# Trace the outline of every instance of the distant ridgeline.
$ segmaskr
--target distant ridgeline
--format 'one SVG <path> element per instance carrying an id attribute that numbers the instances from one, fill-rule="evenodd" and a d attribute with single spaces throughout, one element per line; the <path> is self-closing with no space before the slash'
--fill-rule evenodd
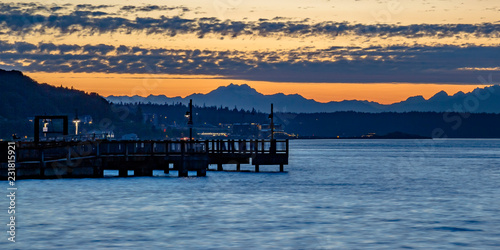
<path id="1" fill-rule="evenodd" d="M 478 88 L 469 93 L 459 92 L 451 96 L 442 91 L 427 100 L 421 96 L 417 96 L 411 97 L 404 101 L 388 105 L 385 105 L 374 102 L 354 100 L 348 100 L 337 102 L 320 103 L 310 99 L 307 99 L 297 94 L 287 95 L 281 93 L 270 95 L 265 95 L 258 92 L 246 84 L 240 85 L 231 84 L 227 86 L 222 86 L 206 94 L 193 94 L 184 98 L 178 97 L 168 97 L 164 95 L 151 95 L 147 97 L 135 96 L 109 96 L 105 98 L 112 103 L 136 103 L 167 104 L 180 103 L 187 104 L 191 98 L 195 104 L 208 106 L 227 107 L 232 108 L 236 106 L 240 109 L 249 110 L 253 109 L 263 112 L 269 112 L 269 103 L 273 103 L 276 111 L 282 112 L 305 113 L 350 111 L 376 113 L 387 112 L 410 112 L 414 111 L 425 112 L 444 112 L 451 111 L 455 112 L 488 113 L 500 113 L 500 86 L 496 85 L 484 88 Z"/>
<path id="2" fill-rule="evenodd" d="M 113 131 L 118 139 L 124 134 L 135 133 L 142 139 L 161 139 L 186 136 L 186 118 L 184 117 L 187 107 L 179 101 L 172 104 L 112 104 L 102 97 L 94 93 L 89 94 L 82 91 L 38 83 L 18 71 L 0 71 L 0 138 L 10 139 L 12 134 L 17 132 L 18 136 L 33 136 L 33 123 L 29 120 L 36 115 L 68 115 L 71 121 L 77 108 L 79 116 L 87 116 L 92 118 L 92 122 L 81 125 L 81 131 L 85 133 L 91 131 Z M 279 112 L 275 114 L 275 123 L 281 124 L 285 132 L 297 134 L 304 137 L 360 137 L 367 134 L 374 138 L 390 138 L 394 135 L 407 134 L 426 137 L 453 138 L 500 138 L 500 114 L 492 114 L 500 112 L 500 87 L 494 86 L 489 88 L 475 90 L 475 93 L 461 94 L 450 97 L 442 93 L 430 99 L 423 107 L 439 100 L 448 100 L 448 104 L 442 106 L 435 104 L 439 108 L 453 107 L 457 110 L 483 112 L 488 109 L 491 114 L 483 113 L 409 112 L 399 113 L 390 112 L 376 113 L 345 111 L 325 113 L 299 113 Z M 230 105 L 222 106 L 210 106 L 208 102 L 199 102 L 193 97 L 196 106 L 192 112 L 196 131 L 201 132 L 207 128 L 213 128 L 224 124 L 245 123 L 253 123 L 264 124 L 269 123 L 268 115 L 259 111 L 269 106 L 270 102 L 260 103 L 259 94 L 254 94 L 254 102 L 263 107 L 258 109 L 247 109 L 236 97 Z M 419 98 L 411 98 L 405 102 L 417 103 L 423 100 Z M 228 87 L 241 90 L 235 85 L 218 88 L 219 92 Z M 280 100 L 265 99 L 279 104 Z M 298 100 L 303 97 L 296 95 L 291 96 Z M 282 94 L 278 97 L 288 99 Z M 391 136 L 379 137 L 387 134 Z M 252 89 L 246 86 L 246 90 Z"/>

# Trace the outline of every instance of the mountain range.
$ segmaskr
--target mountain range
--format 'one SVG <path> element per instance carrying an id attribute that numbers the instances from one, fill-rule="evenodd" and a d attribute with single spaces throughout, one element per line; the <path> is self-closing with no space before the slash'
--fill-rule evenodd
<path id="1" fill-rule="evenodd" d="M 275 111 L 282 112 L 305 113 L 350 111 L 374 113 L 387 112 L 410 112 L 414 111 L 427 112 L 458 112 L 481 113 L 500 113 L 500 85 L 494 85 L 483 88 L 477 88 L 469 93 L 459 92 L 450 96 L 444 91 L 439 92 L 429 99 L 419 96 L 411 97 L 404 101 L 387 105 L 375 102 L 354 100 L 346 100 L 338 102 L 334 101 L 323 103 L 311 99 L 307 99 L 300 95 L 296 94 L 286 95 L 282 93 L 267 95 L 258 92 L 246 84 L 240 85 L 231 84 L 227 86 L 222 86 L 206 94 L 193 94 L 184 98 L 180 97 L 168 97 L 164 95 L 151 95 L 147 97 L 135 96 L 109 96 L 105 98 L 112 103 L 142 103 L 163 104 L 180 103 L 187 104 L 191 98 L 194 104 L 200 106 L 218 106 L 248 110 L 254 109 L 258 111 L 269 112 L 269 104 L 274 103 Z"/>

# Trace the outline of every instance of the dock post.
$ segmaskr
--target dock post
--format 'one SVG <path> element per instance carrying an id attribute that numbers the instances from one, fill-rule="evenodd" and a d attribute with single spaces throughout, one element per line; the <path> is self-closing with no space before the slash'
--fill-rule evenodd
<path id="1" fill-rule="evenodd" d="M 125 160 L 128 161 L 129 159 L 128 154 L 129 156 L 129 152 L 127 143 L 124 143 L 125 151 Z"/>
<path id="2" fill-rule="evenodd" d="M 237 166 L 237 167 L 236 171 L 239 172 L 240 172 L 240 164 L 238 161 Z"/>
<path id="3" fill-rule="evenodd" d="M 144 170 L 141 166 L 140 168 L 135 168 L 134 171 L 134 176 L 144 176 Z"/>
<path id="4" fill-rule="evenodd" d="M 165 159 L 167 158 L 169 154 L 170 144 L 167 142 L 165 142 Z M 166 168 L 164 169 L 164 173 L 167 174 L 169 174 L 170 164 L 169 162 L 166 162 Z"/>
<path id="5" fill-rule="evenodd" d="M 188 177 L 188 171 L 186 167 L 186 163 L 184 161 L 178 165 L 181 165 L 178 168 L 178 177 Z"/>
<path id="6" fill-rule="evenodd" d="M 71 148 L 72 150 L 71 146 L 67 146 L 67 151 L 68 149 L 67 155 L 67 159 L 66 166 L 72 166 L 71 159 Z"/>
<path id="7" fill-rule="evenodd" d="M 93 163 L 93 177 L 96 178 L 100 178 L 104 177 L 103 166 L 103 160 L 101 158 L 97 158 Z"/>
<path id="8" fill-rule="evenodd" d="M 280 164 L 280 172 L 284 172 L 284 165 L 282 164 Z"/>
<path id="9" fill-rule="evenodd" d="M 96 158 L 93 165 L 93 177 L 95 178 L 99 178 L 104 177 L 103 166 L 103 159 L 101 158 L 100 147 L 99 143 L 97 143 L 96 146 Z"/>
<path id="10" fill-rule="evenodd" d="M 44 149 L 40 149 L 40 176 L 42 179 L 45 175 L 45 166 L 46 168 L 45 156 L 43 150 Z"/>
<path id="11" fill-rule="evenodd" d="M 255 172 L 259 172 L 259 165 L 255 165 Z"/>
<path id="12" fill-rule="evenodd" d="M 225 171 L 223 169 L 223 165 L 219 163 L 217 165 L 217 171 Z"/>
<path id="13" fill-rule="evenodd" d="M 206 171 L 208 170 L 204 169 L 200 169 L 198 170 L 197 171 L 197 175 L 198 177 L 202 177 L 206 176 Z"/>
<path id="14" fill-rule="evenodd" d="M 134 175 L 137 176 L 149 176 L 149 177 L 153 176 L 153 172 L 152 168 L 148 167 L 142 167 L 139 169 L 137 169 L 137 175 L 135 170 L 134 172 Z"/>
<path id="15" fill-rule="evenodd" d="M 128 175 L 128 169 L 119 169 L 119 177 L 127 177 Z M 135 175 L 135 172 L 134 173 Z"/>
<path id="16" fill-rule="evenodd" d="M 188 177 L 188 172 L 186 160 L 185 153 L 186 149 L 185 148 L 186 145 L 185 145 L 184 141 L 181 141 L 181 160 L 179 164 L 178 162 L 178 168 L 177 166 L 178 172 L 178 177 Z"/>

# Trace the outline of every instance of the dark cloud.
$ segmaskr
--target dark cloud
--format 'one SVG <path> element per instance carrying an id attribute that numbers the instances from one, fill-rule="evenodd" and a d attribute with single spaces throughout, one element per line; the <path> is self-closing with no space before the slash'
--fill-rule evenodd
<path id="1" fill-rule="evenodd" d="M 14 45 L 15 48 L 17 52 L 21 54 L 37 50 L 38 48 L 37 46 L 29 43 L 23 42 L 16 42 Z"/>
<path id="2" fill-rule="evenodd" d="M 138 6 L 128 5 L 120 8 L 121 11 L 130 12 L 130 13 L 141 12 L 162 11 L 169 11 L 178 10 L 183 12 L 187 12 L 191 10 L 190 9 L 186 7 L 182 6 L 168 6 L 150 5 Z"/>
<path id="3" fill-rule="evenodd" d="M 62 44 L 64 45 L 58 45 L 56 46 L 60 53 L 65 54 L 69 52 L 77 52 L 81 50 L 81 46 L 75 45 L 68 45 Z"/>
<path id="4" fill-rule="evenodd" d="M 13 11 L 17 11 L 26 13 L 30 13 L 32 14 L 36 12 L 42 12 L 49 13 L 67 9 L 67 6 L 59 6 L 55 4 L 46 5 L 42 5 L 38 3 L 0 3 L 0 12 L 8 13 Z"/>
<path id="5" fill-rule="evenodd" d="M 58 51 L 58 46 L 55 45 L 51 43 L 42 43 L 38 45 L 40 52 L 45 53 L 50 53 L 54 51 Z"/>
<path id="6" fill-rule="evenodd" d="M 109 15 L 108 14 L 108 13 L 100 11 L 76 11 L 72 13 L 77 16 L 92 16 L 96 17 Z"/>
<path id="7" fill-rule="evenodd" d="M 360 48 L 356 47 L 345 48 L 337 47 L 321 50 L 293 50 L 285 52 L 259 51 L 250 52 L 195 50 L 148 49 L 137 47 L 98 45 L 79 46 L 75 45 L 57 45 L 49 43 L 32 44 L 26 43 L 9 43 L 0 41 L 0 64 L 9 65 L 15 68 L 28 71 L 67 72 L 86 72 L 166 74 L 221 75 L 227 78 L 284 82 L 383 82 L 446 83 L 478 83 L 477 78 L 480 74 L 491 73 L 496 77 L 500 77 L 500 70 L 486 72 L 462 70 L 464 68 L 499 68 L 500 47 L 470 46 L 466 47 L 452 46 L 441 46 L 437 47 L 425 46 L 408 47 L 402 46 Z"/>
<path id="8" fill-rule="evenodd" d="M 115 7 L 112 5 L 99 5 L 83 4 L 79 4 L 75 6 L 75 10 L 85 10 L 90 11 L 94 10 L 110 8 L 111 7 Z"/>
<path id="9" fill-rule="evenodd" d="M 122 54 L 126 54 L 130 52 L 130 48 L 126 46 L 122 45 L 121 45 L 117 48 L 116 49 L 117 54 L 121 55 Z"/>
<path id="10" fill-rule="evenodd" d="M 86 53 L 97 55 L 105 55 L 109 53 L 110 52 L 115 50 L 115 47 L 110 45 L 100 44 L 98 45 L 89 45 L 83 46 L 83 52 Z"/>
<path id="11" fill-rule="evenodd" d="M 65 9 L 63 8 L 65 7 L 57 6 L 53 6 L 55 7 L 50 7 L 50 11 L 55 12 L 61 10 Z"/>

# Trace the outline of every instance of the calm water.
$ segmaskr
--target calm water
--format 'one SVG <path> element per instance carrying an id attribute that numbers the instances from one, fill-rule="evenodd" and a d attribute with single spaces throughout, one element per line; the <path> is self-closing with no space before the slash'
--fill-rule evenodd
<path id="1" fill-rule="evenodd" d="M 88 179 L 33 180 L 18 181 L 17 208 L 17 240 L 15 244 L 6 243 L 6 233 L 0 244 L 1 249 L 89 249 L 102 248 L 135 249 L 141 248 L 212 249 L 258 248 L 285 249 L 423 248 L 450 249 L 461 247 L 476 249 L 500 248 L 500 140 L 309 140 L 291 142 L 290 165 L 286 167 L 287 173 L 251 173 L 209 172 L 207 178 L 147 177 Z M 1 211 L 6 214 L 7 200 L 3 198 Z M 278 166 L 269 166 L 263 170 L 277 171 Z M 3 221 L 8 223 L 6 215 L 2 215 Z"/>

